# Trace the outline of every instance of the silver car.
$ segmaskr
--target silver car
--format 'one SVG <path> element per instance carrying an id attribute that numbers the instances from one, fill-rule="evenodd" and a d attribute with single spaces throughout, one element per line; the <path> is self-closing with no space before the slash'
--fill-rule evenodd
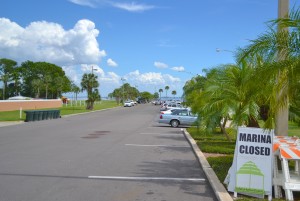
<path id="1" fill-rule="evenodd" d="M 171 125 L 173 127 L 177 127 L 180 125 L 185 125 L 190 126 L 196 123 L 197 121 L 197 116 L 191 113 L 191 111 L 187 109 L 176 109 L 170 114 L 160 114 L 160 118 L 158 122 Z"/>

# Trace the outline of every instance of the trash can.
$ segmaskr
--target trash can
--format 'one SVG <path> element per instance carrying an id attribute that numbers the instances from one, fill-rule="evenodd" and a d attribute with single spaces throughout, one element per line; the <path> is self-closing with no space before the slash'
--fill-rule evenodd
<path id="1" fill-rule="evenodd" d="M 34 111 L 33 112 L 33 121 L 38 121 L 39 119 L 39 114 L 40 112 L 36 110 Z"/>
<path id="2" fill-rule="evenodd" d="M 34 111 L 24 111 L 26 115 L 25 123 L 26 122 L 28 122 L 33 121 L 33 117 Z"/>
<path id="3" fill-rule="evenodd" d="M 43 111 L 42 120 L 47 120 L 48 118 L 48 111 L 46 110 Z"/>
<path id="4" fill-rule="evenodd" d="M 38 121 L 44 120 L 43 119 L 43 112 L 44 111 L 40 110 L 36 112 L 38 112 Z"/>
<path id="5" fill-rule="evenodd" d="M 60 117 L 60 110 L 54 110 L 54 118 L 56 119 Z"/>
<path id="6" fill-rule="evenodd" d="M 53 110 L 48 110 L 48 119 L 53 119 L 54 114 Z"/>

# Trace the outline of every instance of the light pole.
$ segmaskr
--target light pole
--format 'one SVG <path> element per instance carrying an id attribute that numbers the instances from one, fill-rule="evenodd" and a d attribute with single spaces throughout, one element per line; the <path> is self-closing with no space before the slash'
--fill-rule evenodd
<path id="1" fill-rule="evenodd" d="M 126 81 L 126 79 L 122 77 L 121 79 L 122 83 L 122 99 L 124 105 L 124 81 Z"/>
<path id="2" fill-rule="evenodd" d="M 94 71 L 98 71 L 98 69 L 94 69 L 93 65 L 92 68 L 92 91 L 93 93 L 94 83 Z"/>

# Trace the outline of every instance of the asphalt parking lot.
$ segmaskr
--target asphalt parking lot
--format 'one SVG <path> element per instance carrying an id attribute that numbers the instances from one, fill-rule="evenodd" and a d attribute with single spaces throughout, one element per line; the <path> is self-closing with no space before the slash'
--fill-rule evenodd
<path id="1" fill-rule="evenodd" d="M 44 201 L 57 200 L 72 201 L 80 200 L 91 201 L 102 200 L 106 201 L 158 200 L 162 201 L 173 200 L 217 200 L 209 183 L 181 129 L 158 124 L 157 120 L 159 112 L 159 108 L 150 104 L 143 104 L 129 108 L 120 108 L 64 118 L 37 122 L 31 122 L 2 127 L 0 129 L 0 200 L 29 201 Z"/>

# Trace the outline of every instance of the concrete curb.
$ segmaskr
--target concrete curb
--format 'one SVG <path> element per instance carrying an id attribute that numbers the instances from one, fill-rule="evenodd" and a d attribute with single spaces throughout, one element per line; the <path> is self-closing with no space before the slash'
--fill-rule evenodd
<path id="1" fill-rule="evenodd" d="M 14 125 L 26 123 L 23 121 L 1 121 L 0 123 L 0 127 L 10 126 Z"/>
<path id="2" fill-rule="evenodd" d="M 209 164 L 204 155 L 201 151 L 197 145 L 195 141 L 191 136 L 186 130 L 187 129 L 183 129 L 183 132 L 185 136 L 192 148 L 197 158 L 197 159 L 204 171 L 206 176 L 207 176 L 208 180 L 212 187 L 218 200 L 221 201 L 233 201 L 233 199 L 227 191 L 223 185 L 219 180 L 215 173 Z"/>

